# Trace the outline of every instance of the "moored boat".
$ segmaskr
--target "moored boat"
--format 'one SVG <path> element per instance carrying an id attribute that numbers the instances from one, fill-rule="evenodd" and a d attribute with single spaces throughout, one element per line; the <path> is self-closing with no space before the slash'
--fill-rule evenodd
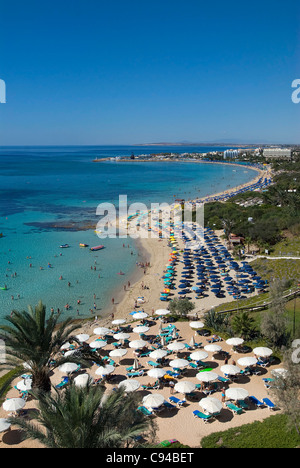
<path id="1" fill-rule="evenodd" d="M 98 245 L 100 246 L 95 246 L 90 248 L 91 251 L 95 251 L 100 250 L 104 248 L 104 245 Z"/>
<path id="2" fill-rule="evenodd" d="M 59 246 L 61 247 L 59 248 L 69 248 L 69 244 L 63 244 Z"/>
<path id="3" fill-rule="evenodd" d="M 88 244 L 82 243 L 80 243 L 79 246 L 82 247 L 88 247 Z"/>

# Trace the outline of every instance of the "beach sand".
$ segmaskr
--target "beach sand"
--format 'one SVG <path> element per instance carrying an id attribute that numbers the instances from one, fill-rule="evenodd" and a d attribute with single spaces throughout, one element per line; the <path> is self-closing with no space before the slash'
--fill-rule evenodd
<path id="1" fill-rule="evenodd" d="M 78 333 L 88 333 L 90 337 L 89 342 L 94 341 L 96 337 L 93 331 L 97 326 L 106 326 L 111 329 L 112 312 L 115 318 L 125 318 L 128 323 L 132 322 L 132 328 L 140 323 L 133 322 L 131 312 L 135 310 L 144 310 L 151 317 L 154 311 L 161 308 L 167 308 L 167 302 L 160 302 L 160 293 L 164 287 L 162 276 L 168 262 L 171 249 L 168 245 L 168 239 L 142 238 L 139 243 L 142 262 L 149 262 L 151 266 L 145 267 L 137 265 L 136 273 L 132 278 L 128 287 L 128 279 L 124 277 L 124 282 L 127 290 L 121 292 L 110 309 L 104 317 L 98 317 L 93 321 L 84 321 Z M 266 407 L 258 409 L 253 407 L 239 415 L 235 415 L 228 408 L 223 408 L 219 417 L 206 424 L 201 420 L 194 418 L 193 411 L 201 409 L 198 401 L 205 396 L 196 390 L 196 401 L 189 401 L 183 406 L 170 411 L 164 410 L 154 416 L 158 425 L 157 437 L 158 441 L 175 438 L 184 444 L 194 447 L 199 447 L 201 438 L 213 432 L 225 430 L 258 420 L 262 420 L 270 415 L 270 410 Z M 229 387 L 242 387 L 249 391 L 249 395 L 255 395 L 259 400 L 268 396 L 268 392 L 263 383 L 262 377 L 270 377 L 270 371 L 279 366 L 279 364 L 262 369 L 262 375 L 242 376 Z M 126 368 L 132 365 L 135 357 L 134 350 L 128 347 L 127 353 L 119 363 L 116 360 L 116 368 L 113 374 L 114 380 L 106 383 L 107 391 L 111 391 L 118 383 L 126 378 Z M 1 435 L 0 448 L 11 448 L 40 447 L 41 445 L 33 440 L 20 442 L 20 432 L 12 426 L 11 430 Z M 196 306 L 190 319 L 197 318 L 201 319 L 204 312 L 221 303 L 232 300 L 231 296 L 217 300 L 214 295 L 210 294 L 203 299 L 196 300 L 191 296 Z M 192 337 L 198 342 L 205 346 L 210 338 L 195 335 L 188 322 L 176 322 L 176 326 L 179 336 L 178 340 L 189 344 Z M 139 361 L 146 374 L 137 378 L 142 386 L 150 382 L 154 383 L 155 379 L 151 379 L 146 372 L 152 367 L 148 364 L 149 358 L 143 356 Z M 220 366 L 224 363 L 224 359 L 218 355 L 214 356 L 209 352 L 209 357 L 204 361 L 221 376 Z M 219 343 L 223 350 L 230 353 L 229 363 L 244 356 L 231 351 L 231 347 L 223 341 Z M 196 377 L 197 371 L 188 367 L 185 375 L 178 380 L 189 380 L 195 383 L 199 383 Z M 160 320 L 152 321 L 148 335 L 156 335 L 158 332 Z M 56 368 L 51 378 L 53 385 L 58 384 L 61 380 L 62 375 Z M 151 391 L 163 394 L 166 400 L 171 396 L 170 387 Z M 100 352 L 102 356 L 107 355 L 113 348 L 112 344 L 108 344 Z M 34 411 L 35 401 L 28 400 L 25 408 Z M 18 391 L 13 388 L 7 394 L 8 398 L 18 396 Z M 92 377 L 96 378 L 95 371 L 98 367 L 94 365 L 88 371 Z M 218 391 L 212 395 L 221 401 L 221 383 Z M 0 418 L 5 418 L 8 414 L 0 407 Z M 145 300 L 135 308 L 135 303 L 140 296 Z M 143 396 L 150 392 L 140 389 L 136 391 Z M 183 265 L 179 263 L 177 267 L 178 277 Z M 132 332 L 130 340 L 137 339 L 138 335 Z M 182 241 L 178 240 L 179 249 L 183 247 Z M 179 353 L 179 357 L 185 357 L 186 353 Z M 180 398 L 185 395 L 173 393 Z M 14 386 L 19 379 L 15 379 Z"/>

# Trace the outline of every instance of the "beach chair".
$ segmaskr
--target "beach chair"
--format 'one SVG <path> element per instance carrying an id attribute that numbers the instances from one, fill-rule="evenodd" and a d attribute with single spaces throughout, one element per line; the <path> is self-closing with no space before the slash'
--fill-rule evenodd
<path id="1" fill-rule="evenodd" d="M 54 387 L 58 389 L 59 389 L 63 387 L 69 382 L 69 378 L 66 376 L 64 377 L 63 377 L 61 382 Z"/>
<path id="2" fill-rule="evenodd" d="M 227 402 L 225 403 L 227 408 L 231 410 L 234 414 L 241 414 L 243 411 L 243 409 L 238 407 L 232 403 L 231 402 Z"/>
<path id="3" fill-rule="evenodd" d="M 127 377 L 131 378 L 132 377 L 138 377 L 143 375 L 144 374 L 144 370 L 139 370 L 141 371 L 131 372 L 126 373 Z"/>
<path id="4" fill-rule="evenodd" d="M 153 367 L 160 367 L 160 364 L 157 362 L 151 361 L 147 361 L 148 364 Z"/>
<path id="5" fill-rule="evenodd" d="M 172 397 L 169 397 L 169 401 L 172 403 L 177 404 L 175 405 L 181 406 L 185 404 L 186 402 L 186 400 L 184 399 L 180 399 L 174 396 L 170 396 Z"/>
<path id="6" fill-rule="evenodd" d="M 269 409 L 270 410 L 274 410 L 276 409 L 276 405 L 269 399 L 267 398 L 263 398 L 263 402 Z"/>
<path id="7" fill-rule="evenodd" d="M 200 343 L 194 343 L 194 347 L 197 348 L 203 347 L 202 346 L 202 342 Z"/>
<path id="8" fill-rule="evenodd" d="M 147 351 L 145 351 L 140 354 L 140 357 L 146 357 L 150 354 L 151 350 Z"/>
<path id="9" fill-rule="evenodd" d="M 247 410 L 249 409 L 249 405 L 243 400 L 238 400 L 237 403 L 238 407 L 243 408 L 241 409 Z"/>
<path id="10" fill-rule="evenodd" d="M 249 400 L 257 407 L 264 407 L 264 402 L 259 401 L 255 396 L 249 396 Z"/>
<path id="11" fill-rule="evenodd" d="M 188 366 L 194 369 L 198 369 L 199 368 L 197 364 L 193 362 L 191 362 L 187 365 L 190 365 Z"/>
<path id="12" fill-rule="evenodd" d="M 138 411 L 142 412 L 145 416 L 152 416 L 154 415 L 153 411 L 150 410 L 144 406 L 139 406 L 138 409 Z"/>
<path id="13" fill-rule="evenodd" d="M 194 410 L 193 413 L 194 417 L 197 418 L 198 418 L 204 421 L 204 423 L 206 423 L 214 417 L 212 415 L 208 415 L 203 413 L 198 410 Z"/>

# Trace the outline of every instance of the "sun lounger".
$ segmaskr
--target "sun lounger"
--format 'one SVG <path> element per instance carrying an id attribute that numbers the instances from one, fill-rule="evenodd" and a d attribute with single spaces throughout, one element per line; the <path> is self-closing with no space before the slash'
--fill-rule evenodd
<path id="1" fill-rule="evenodd" d="M 150 410 L 144 406 L 139 406 L 138 409 L 138 411 L 142 412 L 145 416 L 152 416 L 154 413 Z"/>
<path id="2" fill-rule="evenodd" d="M 208 415 L 203 413 L 198 410 L 194 410 L 193 413 L 194 417 L 197 418 L 198 418 L 204 421 L 204 423 L 206 423 L 210 420 L 211 420 L 213 416 L 212 415 Z"/>
<path id="3" fill-rule="evenodd" d="M 274 410 L 276 407 L 276 406 L 271 400 L 267 398 L 263 398 L 263 402 L 270 410 Z"/>
<path id="4" fill-rule="evenodd" d="M 54 387 L 59 389 L 62 388 L 64 386 L 68 383 L 69 379 L 68 377 L 63 377 L 62 381 Z"/>
<path id="5" fill-rule="evenodd" d="M 178 399 L 178 398 L 174 396 L 170 396 L 172 397 L 169 397 L 169 401 L 179 406 L 181 406 L 186 403 L 186 400 L 184 399 Z"/>
<path id="6" fill-rule="evenodd" d="M 243 400 L 239 400 L 237 401 L 238 407 L 239 407 L 245 410 L 248 410 L 249 409 L 249 405 Z"/>
<path id="7" fill-rule="evenodd" d="M 222 382 L 222 383 L 226 383 L 230 382 L 230 379 L 220 376 L 218 376 L 218 380 Z"/>
<path id="8" fill-rule="evenodd" d="M 176 409 L 176 405 L 174 405 L 166 401 L 164 401 L 163 405 L 166 409 L 171 410 L 172 410 Z"/>
<path id="9" fill-rule="evenodd" d="M 238 407 L 232 403 L 228 402 L 226 402 L 226 404 L 227 408 L 231 410 L 233 413 L 237 414 L 241 414 L 243 411 L 243 409 Z"/>
<path id="10" fill-rule="evenodd" d="M 142 376 L 144 374 L 144 370 L 140 370 L 140 371 L 133 372 L 129 372 L 126 374 L 128 378 Z"/>
<path id="11" fill-rule="evenodd" d="M 146 357 L 150 354 L 151 350 L 143 352 L 140 354 L 140 357 Z"/>
<path id="12" fill-rule="evenodd" d="M 151 361 L 147 361 L 148 364 L 153 367 L 160 367 L 160 364 L 157 362 Z"/>
<path id="13" fill-rule="evenodd" d="M 259 407 L 263 407 L 264 406 L 264 402 L 259 401 L 255 396 L 250 396 L 249 399 L 251 402 L 255 404 L 255 406 Z"/>
<path id="14" fill-rule="evenodd" d="M 194 343 L 194 347 L 197 348 L 203 347 L 202 346 L 202 342 L 200 343 Z"/>

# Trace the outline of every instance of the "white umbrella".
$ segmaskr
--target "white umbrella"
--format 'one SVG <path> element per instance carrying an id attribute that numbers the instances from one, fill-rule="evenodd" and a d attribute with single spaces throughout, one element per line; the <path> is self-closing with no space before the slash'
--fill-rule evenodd
<path id="1" fill-rule="evenodd" d="M 278 368 L 273 370 L 272 369 L 271 374 L 276 377 L 280 377 L 285 378 L 287 376 L 288 372 L 288 370 L 283 368 Z"/>
<path id="2" fill-rule="evenodd" d="M 266 347 L 258 347 L 253 349 L 253 353 L 258 356 L 263 357 L 269 357 L 273 352 L 272 350 Z"/>
<path id="3" fill-rule="evenodd" d="M 155 408 L 160 406 L 164 403 L 165 399 L 165 398 L 163 395 L 154 393 L 156 394 L 150 394 L 144 397 L 143 400 L 143 405 L 149 408 Z"/>
<path id="4" fill-rule="evenodd" d="M 3 432 L 9 429 L 11 425 L 11 423 L 9 423 L 7 419 L 3 418 L 1 418 L 0 421 L 0 432 Z"/>
<path id="5" fill-rule="evenodd" d="M 186 394 L 186 393 L 190 393 L 194 391 L 196 387 L 194 383 L 190 381 L 179 381 L 181 382 L 177 382 L 174 387 L 175 391 Z"/>
<path id="6" fill-rule="evenodd" d="M 132 380 L 125 380 L 121 382 L 120 383 L 118 386 L 120 388 L 125 388 L 123 389 L 127 392 L 131 392 L 136 390 L 140 387 L 140 383 L 138 380 L 134 380 L 134 379 Z"/>
<path id="7" fill-rule="evenodd" d="M 122 348 L 118 348 L 120 349 L 115 349 L 109 352 L 109 356 L 112 357 L 123 357 L 126 353 L 127 355 L 127 350 Z"/>
<path id="8" fill-rule="evenodd" d="M 249 393 L 248 391 L 242 388 L 228 388 L 225 392 L 226 397 L 233 400 L 243 400 L 248 397 Z"/>
<path id="9" fill-rule="evenodd" d="M 135 357 L 133 364 L 132 368 L 134 369 L 132 370 L 138 370 L 140 366 L 138 361 Z"/>
<path id="10" fill-rule="evenodd" d="M 114 325 L 120 325 L 125 323 L 127 321 L 124 319 L 115 319 L 117 320 L 113 320 L 112 323 Z"/>
<path id="11" fill-rule="evenodd" d="M 71 345 L 70 342 L 67 342 L 63 344 L 60 348 L 61 350 L 68 349 L 69 349 Z"/>
<path id="12" fill-rule="evenodd" d="M 76 338 L 81 342 L 85 342 L 89 339 L 89 335 L 87 334 L 80 334 L 76 335 Z"/>
<path id="13" fill-rule="evenodd" d="M 74 382 L 77 387 L 84 387 L 86 386 L 88 382 L 92 382 L 93 380 L 91 376 L 89 374 L 85 373 L 79 375 L 74 378 Z"/>
<path id="14" fill-rule="evenodd" d="M 222 347 L 218 345 L 214 344 L 210 344 L 205 346 L 204 345 L 204 349 L 209 352 L 216 353 L 222 350 Z"/>
<path id="15" fill-rule="evenodd" d="M 197 379 L 202 382 L 210 382 L 215 380 L 218 378 L 218 374 L 215 373 L 211 371 L 207 371 L 205 372 L 199 372 L 196 376 Z"/>
<path id="16" fill-rule="evenodd" d="M 227 364 L 229 365 L 224 365 L 220 368 L 221 372 L 227 375 L 236 375 L 240 373 L 241 371 L 242 370 L 238 367 L 233 365 L 231 365 Z"/>
<path id="17" fill-rule="evenodd" d="M 244 367 L 251 366 L 255 365 L 257 363 L 257 359 L 256 358 L 251 356 L 246 356 L 248 357 L 243 357 L 238 360 L 237 363 L 242 366 Z"/>
<path id="18" fill-rule="evenodd" d="M 164 315 L 170 314 L 170 311 L 166 309 L 159 309 L 155 311 L 155 315 L 163 316 Z"/>
<path id="19" fill-rule="evenodd" d="M 135 319 L 140 320 L 145 318 L 149 316 L 148 315 L 146 312 L 138 312 L 134 314 L 133 313 L 132 318 Z"/>
<path id="20" fill-rule="evenodd" d="M 64 353 L 64 357 L 67 357 L 75 353 L 76 353 L 77 350 L 75 349 L 73 350 L 71 350 Z"/>
<path id="21" fill-rule="evenodd" d="M 129 343 L 129 347 L 136 349 L 139 349 L 145 347 L 148 343 L 144 340 L 133 340 L 133 341 Z"/>
<path id="22" fill-rule="evenodd" d="M 104 365 L 106 366 L 102 366 L 98 367 L 96 371 L 95 372 L 96 375 L 100 375 L 102 376 L 107 375 L 111 373 L 115 370 L 115 367 L 111 365 Z"/>
<path id="23" fill-rule="evenodd" d="M 130 334 L 121 332 L 119 333 L 117 333 L 113 335 L 114 338 L 118 340 L 123 340 L 128 339 L 130 338 Z"/>
<path id="24" fill-rule="evenodd" d="M 199 329 L 204 327 L 204 323 L 200 321 L 193 321 L 189 323 L 190 327 L 192 328 Z"/>
<path id="25" fill-rule="evenodd" d="M 78 364 L 69 362 L 67 362 L 58 367 L 59 371 L 65 373 L 69 373 L 73 372 L 78 368 Z"/>
<path id="26" fill-rule="evenodd" d="M 103 327 L 98 327 L 93 330 L 94 335 L 95 334 L 98 335 L 103 336 L 112 332 L 109 328 Z"/>
<path id="27" fill-rule="evenodd" d="M 165 350 L 161 349 L 157 349 L 155 350 L 151 352 L 150 351 L 149 357 L 150 357 L 154 359 L 159 359 L 164 357 L 169 353 Z"/>
<path id="28" fill-rule="evenodd" d="M 156 378 L 162 378 L 166 373 L 166 371 L 164 369 L 160 368 L 152 368 L 154 369 L 150 369 L 147 373 L 148 376 L 158 379 Z"/>
<path id="29" fill-rule="evenodd" d="M 20 381 L 19 381 L 16 386 L 18 390 L 22 391 L 26 391 L 31 390 L 32 386 L 32 379 L 25 379 Z"/>
<path id="30" fill-rule="evenodd" d="M 206 411 L 207 412 L 211 414 L 217 413 L 221 411 L 222 407 L 222 402 L 215 398 L 211 397 L 208 397 L 201 399 L 199 402 L 200 407 Z"/>
<path id="31" fill-rule="evenodd" d="M 23 408 L 25 408 L 24 407 L 26 403 L 24 399 L 20 398 L 10 398 L 5 401 L 2 406 L 5 411 L 17 411 Z"/>
<path id="32" fill-rule="evenodd" d="M 208 357 L 208 353 L 204 351 L 199 351 L 201 350 L 197 351 L 196 351 L 190 354 L 190 358 L 194 361 L 200 361 L 207 358 Z"/>
<path id="33" fill-rule="evenodd" d="M 92 342 L 88 345 L 92 348 L 101 348 L 107 345 L 107 342 L 103 340 L 96 340 Z"/>
<path id="34" fill-rule="evenodd" d="M 172 351 L 179 351 L 185 349 L 185 345 L 183 343 L 175 341 L 176 342 L 171 343 L 168 345 L 167 346 L 168 349 Z"/>
<path id="35" fill-rule="evenodd" d="M 230 339 L 226 340 L 226 343 L 233 346 L 237 346 L 243 343 L 245 341 L 241 338 L 237 337 L 232 337 L 234 338 L 228 338 Z"/>
<path id="36" fill-rule="evenodd" d="M 136 333 L 141 334 L 146 332 L 149 331 L 150 327 L 146 326 L 145 326 L 141 325 L 143 326 L 138 326 L 134 328 L 133 327 L 133 332 Z"/>
<path id="37" fill-rule="evenodd" d="M 190 346 L 193 347 L 195 346 L 195 340 L 193 336 L 192 336 L 189 343 Z"/>
<path id="38" fill-rule="evenodd" d="M 188 365 L 188 361 L 184 359 L 175 359 L 171 361 L 170 361 L 169 365 L 173 368 L 182 368 L 187 366 Z"/>

